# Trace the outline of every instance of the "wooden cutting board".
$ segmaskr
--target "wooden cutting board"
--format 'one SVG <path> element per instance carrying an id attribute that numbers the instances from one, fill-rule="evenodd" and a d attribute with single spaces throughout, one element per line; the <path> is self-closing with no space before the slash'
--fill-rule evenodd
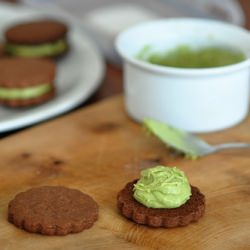
<path id="1" fill-rule="evenodd" d="M 124 110 L 123 97 L 119 96 L 97 104 L 9 137 L 0 141 L 0 250 L 6 250 L 19 249 L 23 250 L 70 249 L 152 249 L 219 250 L 223 249 L 242 250 L 250 249 L 250 150 L 232 150 L 211 155 L 195 161 L 189 160 L 176 155 L 171 152 L 155 138 L 147 135 L 141 126 L 129 119 Z M 185 171 L 193 185 L 198 186 L 206 196 L 206 212 L 204 217 L 198 222 L 182 228 L 170 229 L 155 229 L 144 226 L 138 225 L 122 217 L 116 207 L 116 194 L 128 182 L 138 177 L 141 170 L 156 164 L 163 164 L 171 166 L 176 166 Z M 100 207 L 100 214 L 99 219 L 92 228 L 81 233 L 61 237 L 45 236 L 28 233 L 15 227 L 6 220 L 8 202 L 19 192 L 39 185 L 62 185 L 79 189 L 91 195 L 98 203 Z M 250 142 L 250 118 L 241 124 L 231 129 L 221 132 L 201 136 L 211 143 L 233 141 L 245 141 Z"/>

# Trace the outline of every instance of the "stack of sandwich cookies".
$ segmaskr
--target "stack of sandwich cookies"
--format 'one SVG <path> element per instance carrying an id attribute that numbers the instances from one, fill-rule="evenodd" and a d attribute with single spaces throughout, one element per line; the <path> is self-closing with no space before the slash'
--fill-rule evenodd
<path id="1" fill-rule="evenodd" d="M 0 61 L 0 103 L 4 105 L 15 107 L 30 106 L 42 103 L 50 99 L 54 96 L 55 91 L 54 82 L 56 71 L 56 67 L 54 62 L 50 60 L 46 59 L 24 58 L 2 58 Z"/>
<path id="2" fill-rule="evenodd" d="M 185 226 L 198 220 L 204 214 L 205 208 L 205 198 L 198 188 L 190 185 L 184 173 L 180 170 L 174 167 L 157 166 L 157 167 L 147 169 L 142 171 L 140 179 L 128 183 L 118 194 L 118 207 L 122 215 L 131 220 L 139 224 L 147 225 L 153 227 L 163 227 L 168 228 L 181 226 Z"/>
<path id="3" fill-rule="evenodd" d="M 22 57 L 57 57 L 64 54 L 68 50 L 67 35 L 67 27 L 64 23 L 54 20 L 39 20 L 33 21 L 20 23 L 12 26 L 7 29 L 5 33 L 6 42 L 5 49 L 7 55 Z"/>

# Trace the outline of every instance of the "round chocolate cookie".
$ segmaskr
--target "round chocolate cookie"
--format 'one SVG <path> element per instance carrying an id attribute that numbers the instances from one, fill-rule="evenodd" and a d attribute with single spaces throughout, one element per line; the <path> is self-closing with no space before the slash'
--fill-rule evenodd
<path id="1" fill-rule="evenodd" d="M 177 208 L 166 209 L 158 208 L 148 208 L 140 203 L 134 199 L 133 194 L 133 190 L 134 184 L 138 181 L 136 180 L 129 183 L 118 193 L 118 207 L 122 215 L 131 220 L 139 224 L 147 225 L 153 227 L 162 227 L 169 228 L 181 226 L 185 226 L 191 223 L 196 221 L 204 214 L 205 208 L 205 198 L 203 194 L 199 190 L 197 187 L 191 186 L 191 190 L 192 194 L 190 198 L 186 203 L 181 206 Z"/>
<path id="2" fill-rule="evenodd" d="M 33 233 L 39 233 L 47 235 L 65 235 L 71 233 L 76 233 L 91 227 L 98 218 L 98 205 L 90 196 L 81 192 L 81 191 L 60 186 L 43 186 L 41 187 L 33 188 L 21 193 L 17 194 L 15 198 L 9 203 L 8 210 L 8 220 L 18 227 Z"/>
<path id="3" fill-rule="evenodd" d="M 66 36 L 68 31 L 67 27 L 64 23 L 54 20 L 35 20 L 16 24 L 8 28 L 5 32 L 6 43 L 5 50 L 7 54 L 15 56 L 26 57 L 56 57 L 65 53 L 68 49 L 68 45 Z"/>
<path id="4" fill-rule="evenodd" d="M 24 58 L 2 58 L 0 61 L 0 103 L 9 106 L 16 107 L 29 106 L 41 103 L 46 101 L 53 97 L 55 92 L 54 81 L 56 71 L 56 67 L 55 63 L 51 60 L 46 59 Z"/>

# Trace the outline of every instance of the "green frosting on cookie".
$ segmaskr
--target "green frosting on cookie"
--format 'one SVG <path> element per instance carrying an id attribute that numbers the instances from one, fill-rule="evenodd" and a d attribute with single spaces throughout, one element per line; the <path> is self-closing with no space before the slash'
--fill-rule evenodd
<path id="1" fill-rule="evenodd" d="M 43 84 L 31 87 L 23 88 L 8 88 L 0 87 L 0 99 L 11 100 L 16 100 L 14 99 L 22 100 L 39 97 L 47 93 L 51 90 L 52 87 L 50 83 L 47 83 Z"/>
<path id="2" fill-rule="evenodd" d="M 152 208 L 175 208 L 179 207 L 185 203 L 190 198 L 191 194 L 191 188 L 189 184 L 188 180 L 183 171 L 180 170 L 175 167 L 156 166 L 142 171 L 141 173 L 141 177 L 138 181 L 134 186 L 134 198 L 139 202 L 147 207 Z"/>
<path id="3" fill-rule="evenodd" d="M 35 57 L 54 56 L 60 54 L 66 50 L 67 48 L 67 44 L 65 39 L 61 39 L 51 43 L 47 43 L 39 45 L 22 45 L 7 43 L 5 47 L 5 49 L 7 53 L 15 56 L 28 57 Z"/>

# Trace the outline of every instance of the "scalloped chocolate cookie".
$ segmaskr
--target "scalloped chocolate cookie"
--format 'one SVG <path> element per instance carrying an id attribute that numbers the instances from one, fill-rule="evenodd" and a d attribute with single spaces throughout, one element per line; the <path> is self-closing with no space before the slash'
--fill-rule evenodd
<path id="1" fill-rule="evenodd" d="M 17 194 L 13 200 L 9 202 L 8 211 L 8 220 L 16 226 L 29 232 L 50 235 L 63 235 L 80 232 L 93 226 L 94 222 L 98 219 L 98 205 L 90 196 L 78 190 L 68 188 L 61 186 L 40 186 L 42 187 L 32 188 L 24 192 Z"/>
<path id="2" fill-rule="evenodd" d="M 134 199 L 133 194 L 133 188 L 137 181 L 137 180 L 128 183 L 118 194 L 118 201 L 117 205 L 122 215 L 131 220 L 139 224 L 142 224 L 153 227 L 161 227 L 170 228 L 174 227 L 185 226 L 189 224 L 198 220 L 204 214 L 205 210 L 205 198 L 203 194 L 199 190 L 197 187 L 191 186 L 191 197 L 186 203 L 179 207 L 175 208 L 149 208 L 140 203 Z"/>
<path id="3" fill-rule="evenodd" d="M 0 59 L 0 103 L 7 106 L 16 107 L 30 106 L 39 104 L 44 102 L 52 98 L 55 93 L 55 89 L 54 82 L 56 71 L 56 67 L 55 63 L 51 60 L 47 59 L 23 58 L 14 58 L 4 58 Z"/>
<path id="4" fill-rule="evenodd" d="M 24 57 L 57 57 L 63 55 L 69 48 L 67 40 L 67 33 L 68 29 L 66 25 L 60 21 L 48 19 L 43 19 L 39 20 L 32 20 L 24 22 L 17 23 L 7 28 L 5 32 L 6 44 L 5 48 L 6 54 L 13 56 Z"/>

